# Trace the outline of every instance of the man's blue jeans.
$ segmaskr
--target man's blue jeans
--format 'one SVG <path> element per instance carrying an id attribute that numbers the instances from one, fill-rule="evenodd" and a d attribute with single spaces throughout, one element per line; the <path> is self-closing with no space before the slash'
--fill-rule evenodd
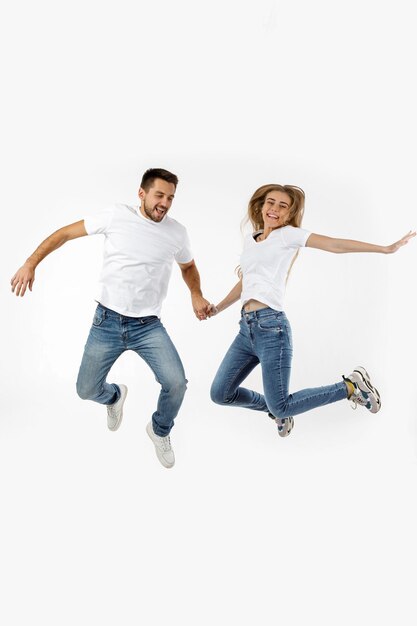
<path id="1" fill-rule="evenodd" d="M 288 394 L 293 349 L 290 324 L 284 313 L 268 308 L 247 313 L 243 310 L 240 322 L 240 331 L 225 356 L 214 379 L 211 390 L 211 399 L 218 404 L 237 406 L 270 413 L 276 417 L 285 418 L 299 414 L 315 408 L 347 398 L 347 387 L 343 381 L 327 386 L 305 389 L 292 394 Z M 240 386 L 241 383 L 259 363 L 261 363 L 264 395 Z"/>
<path id="2" fill-rule="evenodd" d="M 158 317 L 152 316 L 134 318 L 121 315 L 99 304 L 96 310 L 84 353 L 77 380 L 77 393 L 83 399 L 89 399 L 105 405 L 114 404 L 120 396 L 120 388 L 115 384 L 106 383 L 107 374 L 118 357 L 127 350 L 134 350 L 149 365 L 161 387 L 157 408 L 152 418 L 154 432 L 160 436 L 167 436 L 172 428 L 185 394 L 187 382 L 182 364 L 176 349 Z"/>

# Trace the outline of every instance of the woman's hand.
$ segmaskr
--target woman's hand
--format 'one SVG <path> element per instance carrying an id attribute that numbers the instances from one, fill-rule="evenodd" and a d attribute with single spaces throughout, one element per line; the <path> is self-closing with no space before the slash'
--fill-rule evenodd
<path id="1" fill-rule="evenodd" d="M 306 247 L 314 248 L 334 253 L 379 253 L 388 254 L 396 252 L 399 248 L 407 244 L 410 239 L 416 236 L 416 231 L 410 231 L 401 239 L 390 246 L 377 245 L 370 243 L 360 241 L 334 238 L 321 235 L 315 233 L 311 233 L 306 242 Z"/>
<path id="2" fill-rule="evenodd" d="M 402 246 L 406 245 L 409 241 L 411 239 L 416 236 L 416 232 L 414 231 L 410 231 L 398 241 L 394 243 L 389 246 L 386 246 L 386 253 L 389 254 L 393 253 L 399 250 Z"/>
<path id="3" fill-rule="evenodd" d="M 208 308 L 207 309 L 207 315 L 209 318 L 219 313 L 219 309 L 214 304 L 210 304 Z"/>

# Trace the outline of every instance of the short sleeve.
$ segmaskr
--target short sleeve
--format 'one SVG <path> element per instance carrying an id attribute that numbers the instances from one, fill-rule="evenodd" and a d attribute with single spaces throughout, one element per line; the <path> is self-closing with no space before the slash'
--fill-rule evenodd
<path id="1" fill-rule="evenodd" d="M 95 214 L 84 217 L 84 223 L 86 231 L 88 235 L 101 234 L 105 234 L 110 224 L 113 217 L 114 211 L 114 207 L 109 207 Z"/>
<path id="2" fill-rule="evenodd" d="M 282 229 L 282 235 L 285 243 L 287 247 L 296 249 L 305 246 L 308 239 L 311 233 L 310 231 L 298 227 L 288 226 Z"/>
<path id="3" fill-rule="evenodd" d="M 193 252 L 192 254 L 191 246 L 188 235 L 185 229 L 184 230 L 183 238 L 182 242 L 182 246 L 175 254 L 175 259 L 177 263 L 187 263 L 193 260 Z"/>

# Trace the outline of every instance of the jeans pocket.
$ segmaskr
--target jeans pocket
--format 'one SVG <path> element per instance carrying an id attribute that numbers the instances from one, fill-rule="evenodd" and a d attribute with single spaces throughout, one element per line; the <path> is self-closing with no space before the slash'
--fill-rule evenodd
<path id="1" fill-rule="evenodd" d="M 287 321 L 283 323 L 283 328 L 287 341 L 289 348 L 291 349 L 293 348 L 292 337 L 292 333 L 291 328 L 288 322 L 289 321 Z"/>
<path id="2" fill-rule="evenodd" d="M 94 315 L 93 322 L 93 326 L 97 326 L 96 327 L 101 325 L 105 318 L 105 311 L 102 309 L 97 308 Z"/>
<path id="3" fill-rule="evenodd" d="M 159 318 L 155 315 L 150 315 L 152 316 L 147 316 L 140 318 L 139 319 L 141 325 L 146 325 L 159 320 Z"/>
<path id="4" fill-rule="evenodd" d="M 262 331 L 274 332 L 278 333 L 282 331 L 282 324 L 275 315 L 268 316 L 258 319 L 258 328 Z"/>

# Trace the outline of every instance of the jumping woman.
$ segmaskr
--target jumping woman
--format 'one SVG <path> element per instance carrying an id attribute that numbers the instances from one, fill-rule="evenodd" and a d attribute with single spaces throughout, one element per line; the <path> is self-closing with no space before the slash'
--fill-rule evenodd
<path id="1" fill-rule="evenodd" d="M 290 324 L 284 312 L 284 296 L 287 277 L 299 249 L 304 246 L 335 253 L 361 252 L 394 253 L 417 234 L 411 231 L 396 243 L 388 246 L 381 246 L 358 241 L 333 238 L 312 233 L 301 228 L 305 197 L 303 190 L 295 186 L 270 184 L 257 189 L 250 200 L 248 208 L 248 219 L 252 224 L 254 232 L 245 238 L 240 265 L 240 280 L 218 305 L 211 305 L 209 316 L 216 315 L 240 299 L 242 304 L 240 331 L 222 361 L 211 388 L 211 398 L 215 403 L 246 408 L 267 413 L 276 421 L 279 435 L 284 437 L 290 434 L 294 424 L 294 416 L 312 409 L 347 398 L 356 406 L 361 404 L 374 414 L 381 408 L 380 396 L 364 367 L 356 367 L 351 374 L 335 384 L 314 388 L 308 388 L 289 395 L 289 384 L 293 349 Z M 259 363 L 261 363 L 264 395 L 240 386 L 242 382 Z"/>

